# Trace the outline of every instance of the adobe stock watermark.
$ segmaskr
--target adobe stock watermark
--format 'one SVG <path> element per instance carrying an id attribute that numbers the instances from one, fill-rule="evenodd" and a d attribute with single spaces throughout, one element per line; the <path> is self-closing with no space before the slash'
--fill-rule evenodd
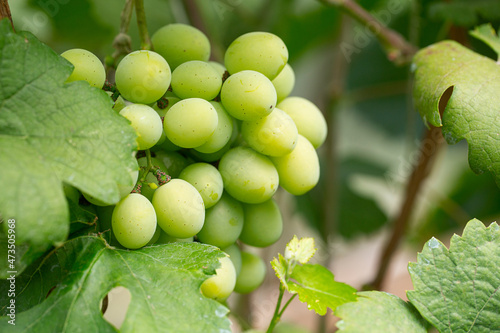
<path id="1" fill-rule="evenodd" d="M 12 325 L 16 325 L 16 276 L 17 272 L 15 266 L 16 268 L 16 246 L 15 242 L 16 238 L 16 219 L 7 219 L 7 273 L 9 276 L 7 279 L 8 283 L 7 296 L 8 301 L 7 310 L 8 323 Z"/>
<path id="2" fill-rule="evenodd" d="M 374 19 L 363 26 L 356 25 L 353 30 L 353 37 L 351 42 L 343 41 L 340 45 L 340 49 L 349 64 L 352 60 L 353 54 L 358 54 L 370 44 L 373 34 L 378 34 L 382 28 L 382 26 L 388 26 L 394 18 L 396 16 L 402 13 L 413 0 L 388 0 L 386 8 L 375 11 L 370 13 Z"/>
<path id="3" fill-rule="evenodd" d="M 71 0 L 39 0 L 35 3 L 41 8 L 43 12 L 38 11 L 31 16 L 31 18 L 27 17 L 23 17 L 21 24 L 22 30 L 27 30 L 36 35 L 37 35 L 44 26 L 49 23 L 49 18 L 55 17 L 59 12 L 62 5 L 68 4 Z"/>

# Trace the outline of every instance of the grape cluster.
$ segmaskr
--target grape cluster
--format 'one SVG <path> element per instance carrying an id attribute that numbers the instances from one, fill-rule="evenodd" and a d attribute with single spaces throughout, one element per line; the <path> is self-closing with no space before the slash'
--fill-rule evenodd
<path id="1" fill-rule="evenodd" d="M 279 208 L 273 197 L 280 186 L 293 195 L 303 195 L 318 183 L 320 170 L 316 149 L 326 140 L 327 128 L 323 115 L 313 103 L 301 97 L 289 97 L 295 82 L 293 69 L 288 63 L 288 50 L 280 38 L 268 32 L 253 32 L 242 35 L 232 42 L 225 53 L 224 64 L 209 61 L 210 44 L 206 36 L 196 28 L 182 24 L 170 24 L 158 30 L 151 38 L 155 51 L 141 50 L 130 53 L 119 62 L 115 75 L 116 89 L 120 93 L 113 108 L 129 121 L 137 134 L 138 151 L 147 150 L 147 154 L 137 159 L 138 167 L 130 173 L 133 186 L 120 186 L 121 199 L 117 205 L 108 207 L 85 193 L 86 199 L 97 206 L 97 212 L 102 221 L 110 220 L 113 236 L 120 245 L 130 249 L 137 249 L 146 245 L 180 241 L 197 241 L 217 246 L 227 253 L 229 258 L 222 258 L 215 275 L 204 282 L 201 289 L 206 296 L 223 301 L 234 290 L 246 294 L 261 285 L 265 274 L 265 264 L 259 256 L 240 250 L 237 241 L 255 247 L 266 247 L 276 242 L 282 234 L 283 223 Z M 74 49 L 61 54 L 76 67 L 67 81 L 86 80 L 94 87 L 103 88 L 105 77 L 102 63 L 89 51 Z"/>

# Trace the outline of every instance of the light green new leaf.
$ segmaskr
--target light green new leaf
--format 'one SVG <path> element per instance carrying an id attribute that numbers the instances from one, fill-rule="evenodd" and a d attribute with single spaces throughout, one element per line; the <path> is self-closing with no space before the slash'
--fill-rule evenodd
<path id="1" fill-rule="evenodd" d="M 470 31 L 470 34 L 476 38 L 482 41 L 492 48 L 497 54 L 500 58 L 500 37 L 498 36 L 490 23 L 488 23 L 475 28 L 473 31 Z"/>
<path id="2" fill-rule="evenodd" d="M 69 212 L 62 188 L 63 181 L 105 202 L 114 203 L 119 200 L 118 184 L 129 184 L 132 180 L 129 174 L 134 166 L 132 153 L 136 146 L 136 134 L 125 118 L 118 115 L 111 108 L 112 102 L 104 91 L 91 87 L 82 81 L 65 84 L 65 80 L 72 72 L 72 65 L 28 32 L 17 34 L 12 31 L 9 20 L 0 20 L 0 182 L 2 189 L 0 193 L 0 216 L 6 219 L 14 218 L 16 222 L 16 241 L 19 248 L 28 246 L 31 253 L 41 253 L 51 246 L 63 242 L 69 231 Z M 16 261 L 16 269 L 19 273 L 30 261 L 20 253 Z M 0 275 L 6 277 L 5 259 L 0 263 Z M 5 238 L 6 222 L 0 230 L 0 243 Z"/>
<path id="3" fill-rule="evenodd" d="M 288 260 L 292 260 L 297 261 L 302 264 L 307 263 L 312 257 L 316 251 L 315 245 L 314 238 L 308 237 L 302 238 L 299 240 L 295 234 L 292 239 L 287 245 L 285 251 L 285 258 Z"/>
<path id="4" fill-rule="evenodd" d="M 115 287 L 120 286 L 127 288 L 132 296 L 120 332 L 127 332 L 230 333 L 230 322 L 226 315 L 229 310 L 216 301 L 206 298 L 201 294 L 200 287 L 202 283 L 209 275 L 214 274 L 219 263 L 218 258 L 225 255 L 215 247 L 198 243 L 174 243 L 143 248 L 135 251 L 111 248 L 100 238 L 93 236 L 84 236 L 70 240 L 42 260 L 31 266 L 16 279 L 16 326 L 8 324 L 9 317 L 0 317 L 0 332 L 50 333 L 55 332 L 69 333 L 82 332 L 116 332 L 116 328 L 103 319 L 100 309 L 100 303 L 107 293 Z M 0 312 L 5 316 L 7 312 L 9 283 L 4 280 L 0 284 Z"/>
<path id="5" fill-rule="evenodd" d="M 307 303 L 308 309 L 313 310 L 320 315 L 325 315 L 327 308 L 334 310 L 338 306 L 348 302 L 352 302 L 356 300 L 356 289 L 344 283 L 334 281 L 334 275 L 327 269 L 321 265 L 313 264 L 307 264 L 300 266 L 296 266 L 292 272 L 291 277 L 296 282 L 288 282 L 290 293 L 297 293 L 301 302 Z"/>
<path id="6" fill-rule="evenodd" d="M 465 138 L 469 145 L 469 163 L 472 170 L 477 173 L 481 173 L 487 170 L 494 174 L 497 185 L 500 185 L 500 114 L 499 110 L 500 100 L 500 66 L 490 59 L 475 53 L 455 42 L 445 41 L 430 46 L 419 51 L 414 59 L 415 77 L 414 97 L 416 106 L 425 122 L 429 122 L 435 126 L 443 126 L 442 131 L 447 143 L 453 144 Z M 453 89 L 441 119 L 438 107 L 443 94 L 449 89 Z"/>
<path id="7" fill-rule="evenodd" d="M 280 281 L 285 287 L 288 291 L 288 285 L 286 279 L 287 263 L 283 256 L 280 254 L 278 254 L 278 258 L 274 258 L 271 262 L 271 265 L 276 275 L 279 279 Z"/>
<path id="8" fill-rule="evenodd" d="M 347 303 L 340 306 L 335 310 L 335 315 L 343 320 L 336 323 L 340 333 L 358 333 L 362 332 L 379 333 L 398 333 L 402 332 L 415 333 L 426 333 L 425 322 L 420 315 L 411 304 L 405 302 L 397 296 L 388 293 L 376 291 L 358 292 L 358 297 L 356 302 Z"/>
<path id="9" fill-rule="evenodd" d="M 422 252 L 418 255 L 416 263 L 410 263 L 408 268 L 412 279 L 415 291 L 407 291 L 408 298 L 421 314 L 441 332 L 500 332 L 500 227 L 494 222 L 487 228 L 478 220 L 474 219 L 469 222 L 465 228 L 462 237 L 456 235 L 452 236 L 449 251 L 439 240 L 433 238 L 426 243 Z"/>

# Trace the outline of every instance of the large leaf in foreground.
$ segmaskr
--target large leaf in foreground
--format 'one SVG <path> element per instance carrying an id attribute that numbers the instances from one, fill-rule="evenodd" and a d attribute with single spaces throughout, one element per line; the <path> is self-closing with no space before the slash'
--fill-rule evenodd
<path id="1" fill-rule="evenodd" d="M 421 314 L 441 332 L 500 332 L 500 227 L 494 222 L 487 228 L 478 220 L 474 219 L 469 222 L 465 228 L 462 237 L 456 235 L 452 236 L 449 251 L 439 240 L 433 238 L 426 243 L 422 252 L 418 255 L 416 263 L 410 263 L 409 270 L 415 290 L 407 292 L 408 298 Z"/>
<path id="2" fill-rule="evenodd" d="M 442 131 L 445 138 L 449 144 L 453 144 L 465 138 L 469 145 L 469 163 L 472 170 L 478 174 L 488 170 L 495 175 L 497 185 L 500 185 L 500 93 L 500 67 L 495 61 L 475 53 L 455 42 L 445 41 L 430 46 L 419 51 L 413 60 L 416 69 L 414 94 L 415 104 L 423 119 L 435 126 L 443 126 Z M 444 110 L 442 120 L 439 111 L 439 104 L 444 92 L 452 88 L 452 94 Z"/>
<path id="3" fill-rule="evenodd" d="M 104 320 L 100 312 L 100 302 L 113 287 L 122 286 L 130 291 L 132 299 L 120 332 L 229 332 L 229 321 L 226 316 L 228 310 L 218 302 L 205 298 L 200 291 L 200 286 L 209 274 L 213 274 L 223 253 L 214 247 L 197 243 L 178 243 L 149 247 L 134 251 L 110 248 L 101 238 L 93 236 L 84 236 L 69 241 L 62 247 L 54 251 L 39 264 L 30 266 L 23 274 L 16 279 L 16 307 L 17 313 L 15 326 L 8 325 L 6 316 L 0 319 L 0 331 L 19 332 L 113 332 L 117 330 Z M 2 300 L 2 314 L 6 314 L 8 282 L 2 281 L 0 288 Z"/>
<path id="4" fill-rule="evenodd" d="M 109 97 L 101 90 L 91 87 L 84 81 L 63 84 L 72 71 L 72 65 L 29 33 L 15 34 L 11 28 L 7 19 L 0 21 L 0 182 L 2 189 L 0 193 L 0 217 L 16 220 L 16 239 L 19 250 L 28 248 L 28 252 L 41 253 L 52 245 L 65 241 L 69 228 L 69 212 L 62 188 L 63 181 L 105 202 L 114 203 L 119 200 L 118 184 L 128 184 L 132 182 L 129 173 L 134 166 L 133 151 L 136 147 L 134 131 L 125 118 L 118 115 L 111 109 L 112 103 Z M 31 260 L 31 256 L 26 256 L 22 252 L 17 254 L 17 270 L 21 271 Z M 5 260 L 0 261 L 0 275 L 5 277 Z M 1 228 L 5 234 L 7 227 L 5 222 Z"/>
<path id="5" fill-rule="evenodd" d="M 338 306 L 348 302 L 352 302 L 356 300 L 356 289 L 346 284 L 340 282 L 334 281 L 334 276 L 329 270 L 322 266 L 317 264 L 306 264 L 295 266 L 290 277 L 296 282 L 288 282 L 288 288 L 291 293 L 297 293 L 301 302 L 307 303 L 308 309 L 312 310 L 321 315 L 325 315 L 327 308 L 334 310 Z"/>
<path id="6" fill-rule="evenodd" d="M 343 319 L 336 324 L 340 332 L 345 333 L 357 333 L 361 332 L 380 333 L 398 333 L 402 332 L 421 333 L 427 332 L 424 324 L 425 322 L 412 305 L 405 302 L 398 297 L 384 292 L 374 291 L 359 292 L 357 301 L 342 305 L 336 309 L 335 315 Z"/>

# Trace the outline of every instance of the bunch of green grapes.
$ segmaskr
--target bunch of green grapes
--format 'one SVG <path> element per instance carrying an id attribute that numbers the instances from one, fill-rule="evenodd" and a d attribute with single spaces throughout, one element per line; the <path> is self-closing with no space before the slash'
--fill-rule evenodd
<path id="1" fill-rule="evenodd" d="M 300 97 L 289 97 L 295 82 L 294 72 L 288 61 L 288 50 L 279 36 L 265 32 L 252 32 L 240 36 L 228 46 L 223 63 L 210 61 L 210 44 L 206 36 L 196 28 L 182 24 L 170 24 L 152 34 L 153 51 L 141 50 L 127 54 L 118 64 L 115 75 L 116 89 L 114 110 L 129 120 L 137 135 L 138 155 L 138 169 L 131 171 L 131 183 L 120 188 L 121 200 L 114 206 L 108 207 L 86 194 L 86 199 L 98 206 L 98 214 L 104 227 L 111 227 L 113 240 L 123 247 L 135 249 L 154 244 L 197 241 L 215 246 L 227 253 L 228 258 L 222 258 L 217 273 L 202 284 L 201 289 L 206 296 L 223 301 L 234 291 L 246 294 L 256 289 L 263 281 L 266 273 L 266 263 L 251 249 L 267 247 L 279 240 L 283 230 L 283 220 L 278 206 L 273 197 L 280 187 L 293 195 L 303 195 L 318 183 L 320 173 L 317 149 L 324 143 L 327 133 L 326 122 L 320 110 L 312 102 Z M 68 81 L 84 80 L 100 89 L 104 83 L 102 63 L 81 50 L 71 50 L 62 54 L 76 67 Z"/>

